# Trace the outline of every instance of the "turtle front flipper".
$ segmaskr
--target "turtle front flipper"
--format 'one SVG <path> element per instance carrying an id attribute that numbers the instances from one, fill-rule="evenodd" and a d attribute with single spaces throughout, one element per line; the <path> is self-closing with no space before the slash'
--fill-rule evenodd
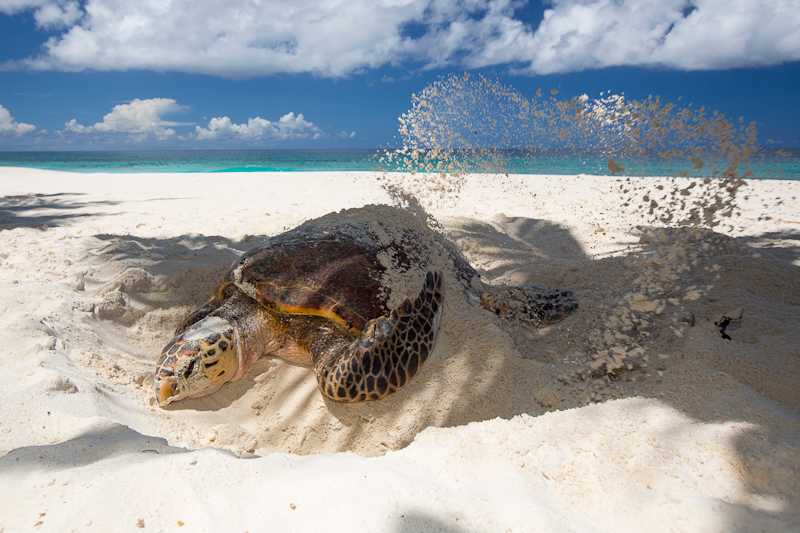
<path id="1" fill-rule="evenodd" d="M 573 292 L 569 290 L 543 288 L 532 284 L 527 284 L 519 287 L 505 286 L 487 286 L 481 297 L 481 305 L 486 309 L 507 320 L 517 320 L 537 326 L 545 325 L 561 320 L 573 312 L 578 308 L 578 302 Z"/>
<path id="2" fill-rule="evenodd" d="M 398 390 L 414 376 L 433 350 L 440 324 L 443 301 L 442 273 L 428 272 L 422 290 L 413 302 L 407 299 L 388 315 L 370 321 L 361 336 L 354 340 L 343 335 L 321 335 L 313 342 L 310 349 L 319 386 L 324 396 L 332 400 L 342 402 L 354 402 L 380 399 Z"/>

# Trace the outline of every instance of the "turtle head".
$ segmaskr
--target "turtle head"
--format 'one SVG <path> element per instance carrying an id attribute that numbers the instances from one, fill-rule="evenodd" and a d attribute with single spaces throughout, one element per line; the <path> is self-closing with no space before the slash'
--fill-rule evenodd
<path id="1" fill-rule="evenodd" d="M 166 345 L 159 358 L 154 377 L 155 396 L 162 407 L 179 400 L 204 396 L 215 392 L 225 383 L 235 378 L 239 369 L 239 359 L 237 333 L 230 321 L 214 316 L 209 316 L 197 322 L 182 332 Z"/>

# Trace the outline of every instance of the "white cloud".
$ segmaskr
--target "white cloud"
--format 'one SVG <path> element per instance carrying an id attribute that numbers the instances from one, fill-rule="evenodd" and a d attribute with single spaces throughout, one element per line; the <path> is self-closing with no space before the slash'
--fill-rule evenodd
<path id="1" fill-rule="evenodd" d="M 168 70 L 235 76 L 245 76 L 292 72 L 312 72 L 328 76 L 345 75 L 359 69 L 379 66 L 395 60 L 405 47 L 400 28 L 407 23 L 421 21 L 433 0 L 347 0 L 275 0 L 267 2 L 232 0 L 222 3 L 215 0 L 174 0 L 168 3 L 155 0 L 88 0 L 82 21 L 47 42 L 42 55 L 25 63 L 34 68 L 76 70 L 85 69 L 112 70 L 135 69 Z M 437 0 L 432 3 L 452 4 L 458 0 Z"/>
<path id="2" fill-rule="evenodd" d="M 530 26 L 514 17 L 516 8 L 525 3 L 517 0 L 492 0 L 478 3 L 482 9 L 478 18 L 469 10 L 449 12 L 450 19 L 430 26 L 428 32 L 416 40 L 406 43 L 412 57 L 418 57 L 424 60 L 429 68 L 458 63 L 470 68 L 501 64 L 520 60 L 516 56 L 520 49 L 524 49 L 532 34 Z"/>
<path id="3" fill-rule="evenodd" d="M 41 55 L 17 63 L 31 68 L 70 70 L 117 70 L 134 69 L 192 72 L 229 76 L 254 76 L 267 74 L 308 72 L 326 76 L 340 76 L 389 64 L 409 64 L 433 67 L 453 65 L 471 68 L 505 64 L 528 73 L 551 73 L 619 65 L 662 66 L 684 69 L 709 69 L 772 64 L 800 59 L 800 0 L 552 0 L 538 28 L 519 18 L 520 0 L 275 0 L 260 2 L 249 0 L 171 0 L 87 0 L 83 14 L 74 0 L 0 0 L 2 13 L 36 8 L 36 19 L 42 27 L 67 26 L 65 30 L 47 41 Z"/>
<path id="4" fill-rule="evenodd" d="M 535 73 L 545 73 L 624 65 L 658 65 L 690 70 L 697 69 L 713 69 L 772 64 L 800 59 L 800 0 L 641 0 L 605 1 L 558 0 L 546 14 L 544 20 L 533 36 L 525 40 L 525 50 L 516 55 L 516 60 L 529 61 L 528 70 Z"/>
<path id="5" fill-rule="evenodd" d="M 114 106 L 110 112 L 104 116 L 103 120 L 90 126 L 80 124 L 75 118 L 65 123 L 64 131 L 78 134 L 101 133 L 123 134 L 128 135 L 135 140 L 144 140 L 151 137 L 161 141 L 173 137 L 177 134 L 171 127 L 181 123 L 164 120 L 163 116 L 177 112 L 183 109 L 175 100 L 167 98 L 154 98 L 150 99 L 135 99 L 127 103 Z"/>
<path id="6" fill-rule="evenodd" d="M 0 13 L 7 14 L 13 14 L 30 9 L 35 9 L 34 16 L 37 26 L 48 29 L 71 26 L 81 18 L 82 13 L 79 3 L 75 0 L 0 0 Z"/>
<path id="7" fill-rule="evenodd" d="M 47 3 L 50 0 L 0 0 L 0 13 L 13 14 L 31 8 L 37 8 Z"/>
<path id="8" fill-rule="evenodd" d="M 85 134 L 95 131 L 92 126 L 85 126 L 79 123 L 78 123 L 77 119 L 73 118 L 66 122 L 63 131 L 73 133 Z"/>
<path id="9" fill-rule="evenodd" d="M 52 2 L 44 5 L 35 11 L 34 16 L 37 26 L 44 28 L 51 28 L 66 27 L 72 25 L 80 19 L 82 14 L 79 4 L 75 1 L 67 2 Z"/>
<path id="10" fill-rule="evenodd" d="M 322 130 L 312 122 L 306 120 L 303 114 L 290 112 L 280 117 L 277 121 L 271 121 L 258 116 L 253 118 L 249 118 L 246 123 L 236 124 L 227 116 L 213 118 L 209 121 L 208 126 L 204 128 L 197 126 L 195 130 L 195 135 L 198 140 L 207 140 L 225 138 L 236 138 L 244 140 L 280 140 L 303 139 L 318 139 L 322 134 Z"/>
<path id="11" fill-rule="evenodd" d="M 663 45 L 654 50 L 653 58 L 656 62 L 687 69 L 727 68 L 743 65 L 767 65 L 785 61 L 800 60 L 800 1 L 796 0 L 698 0 L 697 9 L 679 21 L 665 39 Z"/>
<path id="12" fill-rule="evenodd" d="M 148 139 L 188 141 L 195 140 L 234 139 L 249 141 L 264 140 L 318 139 L 323 135 L 323 131 L 314 123 L 306 119 L 302 113 L 288 112 L 273 122 L 258 116 L 249 119 L 239 125 L 226 116 L 212 118 L 206 127 L 195 126 L 194 131 L 178 135 L 174 127 L 191 125 L 186 123 L 168 121 L 163 117 L 185 109 L 173 99 L 165 98 L 153 98 L 151 99 L 134 99 L 127 103 L 117 105 L 98 122 L 92 125 L 85 125 L 73 118 L 65 123 L 62 133 L 82 135 L 124 135 L 135 141 L 143 141 Z"/>
<path id="13" fill-rule="evenodd" d="M 617 66 L 663 66 L 687 70 L 712 69 L 767 65 L 800 59 L 800 0 L 553 0 L 540 25 L 535 29 L 513 18 L 515 3 L 499 0 L 490 3 L 486 14 L 480 19 L 463 19 L 422 37 L 414 46 L 426 50 L 433 66 L 452 63 L 456 57 L 465 66 L 471 68 L 505 64 L 523 65 L 519 71 L 531 74 L 542 74 Z"/>
<path id="14" fill-rule="evenodd" d="M 37 128 L 33 125 L 16 121 L 8 109 L 1 105 L 0 106 L 0 135 L 4 134 L 8 134 L 20 136 L 34 131 Z"/>

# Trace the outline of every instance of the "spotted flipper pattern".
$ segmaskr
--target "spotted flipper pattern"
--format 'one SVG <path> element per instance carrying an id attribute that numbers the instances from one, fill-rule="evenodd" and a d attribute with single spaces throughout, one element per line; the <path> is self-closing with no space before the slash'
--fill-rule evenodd
<path id="1" fill-rule="evenodd" d="M 536 326 L 542 326 L 556 322 L 566 317 L 578 308 L 578 302 L 573 292 L 568 290 L 542 288 L 532 284 L 527 284 L 519 287 L 505 286 L 499 286 L 489 287 L 481 296 L 481 305 L 486 309 L 505 319 L 513 321 L 521 321 Z"/>
<path id="2" fill-rule="evenodd" d="M 442 274 L 438 272 L 428 272 L 422 290 L 413 302 L 407 299 L 388 315 L 370 321 L 359 338 L 323 335 L 310 347 L 319 386 L 324 396 L 337 402 L 356 402 L 381 399 L 395 392 L 409 382 L 430 355 L 434 347 L 440 325 L 443 306 L 443 293 Z"/>

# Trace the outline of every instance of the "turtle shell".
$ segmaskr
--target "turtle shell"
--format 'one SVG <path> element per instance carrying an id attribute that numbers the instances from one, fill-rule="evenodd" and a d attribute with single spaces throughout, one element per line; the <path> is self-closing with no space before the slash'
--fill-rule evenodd
<path id="1" fill-rule="evenodd" d="M 246 293 L 268 308 L 284 314 L 326 317 L 342 328 L 356 333 L 362 331 L 368 321 L 386 313 L 388 294 L 380 282 L 385 269 L 378 259 L 378 250 L 342 234 L 316 238 L 278 239 L 265 247 L 254 250 L 243 256 L 232 271 L 230 280 Z"/>

